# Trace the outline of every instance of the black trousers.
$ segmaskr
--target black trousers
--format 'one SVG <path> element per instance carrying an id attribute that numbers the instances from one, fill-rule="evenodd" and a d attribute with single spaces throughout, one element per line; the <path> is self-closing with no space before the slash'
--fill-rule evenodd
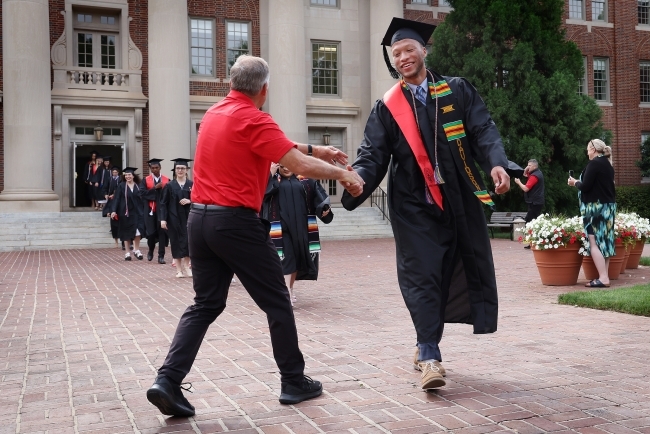
<path id="1" fill-rule="evenodd" d="M 158 227 L 155 235 L 147 237 L 147 243 L 149 251 L 153 252 L 157 243 L 159 244 L 158 251 L 158 257 L 165 257 L 165 249 L 168 243 L 168 236 L 167 231 L 160 227 L 160 222 L 157 222 Z"/>
<path id="2" fill-rule="evenodd" d="M 527 206 L 528 208 L 527 213 L 525 217 L 525 222 L 527 223 L 535 219 L 541 215 L 542 209 L 544 205 L 542 204 L 536 204 L 528 203 Z"/>
<path id="3" fill-rule="evenodd" d="M 227 210 L 211 211 L 192 210 L 189 215 L 188 226 L 189 249 L 192 267 L 195 296 L 193 305 L 188 307 L 182 315 L 165 362 L 158 372 L 180 384 L 190 370 L 209 326 L 225 309 L 230 284 L 235 272 L 244 287 L 260 309 L 266 313 L 269 326 L 274 357 L 279 368 L 282 382 L 296 383 L 303 378 L 304 360 L 298 345 L 298 338 L 295 320 L 283 274 L 280 259 L 269 235 L 270 225 L 262 220 L 252 210 L 241 208 L 232 208 Z"/>

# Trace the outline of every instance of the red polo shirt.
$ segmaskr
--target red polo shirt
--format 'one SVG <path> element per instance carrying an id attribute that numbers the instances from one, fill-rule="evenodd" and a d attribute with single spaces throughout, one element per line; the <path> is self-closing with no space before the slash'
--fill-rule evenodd
<path id="1" fill-rule="evenodd" d="M 269 170 L 271 162 L 278 162 L 295 144 L 287 138 L 270 115 L 256 108 L 250 98 L 240 92 L 231 90 L 225 99 L 211 107 L 204 116 L 200 126 L 193 170 L 193 186 L 190 199 L 196 203 L 249 208 L 259 212 L 270 174 Z"/>

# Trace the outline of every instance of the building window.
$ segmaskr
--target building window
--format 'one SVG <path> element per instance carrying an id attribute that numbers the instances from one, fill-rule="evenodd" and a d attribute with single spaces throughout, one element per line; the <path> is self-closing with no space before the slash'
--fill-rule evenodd
<path id="1" fill-rule="evenodd" d="M 438 5 L 439 3 L 439 7 L 451 7 L 451 3 L 450 5 L 449 0 L 439 0 Z"/>
<path id="2" fill-rule="evenodd" d="M 608 101 L 608 59 L 604 58 L 594 58 L 593 64 L 594 66 L 594 70 L 593 74 L 594 78 L 594 98 L 598 101 Z"/>
<path id="3" fill-rule="evenodd" d="M 94 136 L 94 127 L 75 127 L 75 135 L 80 136 Z M 109 128 L 103 127 L 103 136 L 121 136 L 121 128 Z"/>
<path id="4" fill-rule="evenodd" d="M 641 137 L 641 145 L 643 145 L 648 138 L 649 136 L 650 138 L 650 132 L 642 132 Z"/>
<path id="5" fill-rule="evenodd" d="M 571 19 L 584 20 L 584 0 L 569 0 L 569 18 Z"/>
<path id="6" fill-rule="evenodd" d="M 75 66 L 86 68 L 91 68 L 114 69 L 120 68 L 119 49 L 120 26 L 119 25 L 119 15 L 111 15 L 107 13 L 100 15 L 94 15 L 90 12 L 75 12 L 76 19 L 74 22 L 74 28 L 76 43 L 74 47 L 74 54 Z"/>
<path id="7" fill-rule="evenodd" d="M 638 0 L 638 25 L 650 25 L 650 0 Z"/>
<path id="8" fill-rule="evenodd" d="M 587 58 L 583 56 L 583 73 L 581 78 L 579 79 L 578 94 L 584 95 L 588 95 L 587 82 Z"/>
<path id="9" fill-rule="evenodd" d="M 191 64 L 191 72 L 193 75 L 214 76 L 214 28 L 213 21 L 209 19 L 196 19 L 192 18 L 190 21 L 190 42 Z"/>
<path id="10" fill-rule="evenodd" d="M 607 21 L 606 12 L 606 0 L 592 0 L 592 21 Z"/>
<path id="11" fill-rule="evenodd" d="M 429 0 L 411 0 L 411 3 L 414 4 L 422 4 L 427 5 L 429 4 Z"/>
<path id="12" fill-rule="evenodd" d="M 650 61 L 641 61 L 640 64 L 640 101 L 643 103 L 650 103 Z"/>
<path id="13" fill-rule="evenodd" d="M 338 95 L 339 91 L 338 82 L 339 77 L 338 64 L 338 60 L 339 44 L 327 42 L 312 42 L 312 93 L 326 95 Z"/>
<path id="14" fill-rule="evenodd" d="M 319 6 L 338 7 L 338 0 L 312 0 L 310 1 L 311 5 Z"/>
<path id="15" fill-rule="evenodd" d="M 238 57 L 245 54 L 250 54 L 250 28 L 249 23 L 243 22 L 227 22 L 227 74 L 230 75 L 230 69 L 234 64 Z"/>

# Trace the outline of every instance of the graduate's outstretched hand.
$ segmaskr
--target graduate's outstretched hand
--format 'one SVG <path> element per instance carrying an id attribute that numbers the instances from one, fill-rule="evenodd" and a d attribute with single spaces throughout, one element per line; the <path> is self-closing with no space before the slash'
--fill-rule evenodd
<path id="1" fill-rule="evenodd" d="M 160 222 L 161 226 L 161 228 L 166 230 L 168 229 L 167 226 L 167 222 L 163 220 L 163 221 Z"/>
<path id="2" fill-rule="evenodd" d="M 503 167 L 499 166 L 495 166 L 491 172 L 491 176 L 495 185 L 495 192 L 498 194 L 503 194 L 509 191 L 510 185 L 510 178 Z"/>
<path id="3" fill-rule="evenodd" d="M 342 177 L 339 181 L 342 185 L 348 192 L 348 193 L 354 197 L 360 196 L 363 192 L 363 186 L 365 182 L 355 170 L 349 165 L 345 168 L 347 169 L 346 176 Z"/>
<path id="4" fill-rule="evenodd" d="M 338 163 L 342 165 L 347 165 L 348 161 L 348 156 L 336 147 L 332 146 L 315 146 L 313 149 L 313 156 L 328 163 L 333 164 Z"/>

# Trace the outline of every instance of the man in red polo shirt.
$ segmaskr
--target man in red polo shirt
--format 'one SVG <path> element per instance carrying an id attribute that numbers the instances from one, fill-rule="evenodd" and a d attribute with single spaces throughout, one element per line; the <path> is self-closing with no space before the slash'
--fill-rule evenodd
<path id="1" fill-rule="evenodd" d="M 188 307 L 181 317 L 167 357 L 147 395 L 148 400 L 164 414 L 189 417 L 195 414 L 195 409 L 182 394 L 180 385 L 190 370 L 209 326 L 225 308 L 229 286 L 235 273 L 258 306 L 266 313 L 269 325 L 274 357 L 281 373 L 281 394 L 279 399 L 282 404 L 294 404 L 322 394 L 322 384 L 304 375 L 304 360 L 299 347 L 295 321 L 279 257 L 269 235 L 270 224 L 258 218 L 268 179 L 268 169 L 271 162 L 279 162 L 293 172 L 315 179 L 337 179 L 353 196 L 362 193 L 363 181 L 349 165 L 344 170 L 330 163 L 347 164 L 347 155 L 333 147 L 313 147 L 291 142 L 268 114 L 260 110 L 266 100 L 269 77 L 268 65 L 262 58 L 241 55 L 231 69 L 231 90 L 227 97 L 208 110 L 201 123 L 195 157 L 191 212 L 188 221 L 188 238 L 195 294 L 194 305 Z"/>

